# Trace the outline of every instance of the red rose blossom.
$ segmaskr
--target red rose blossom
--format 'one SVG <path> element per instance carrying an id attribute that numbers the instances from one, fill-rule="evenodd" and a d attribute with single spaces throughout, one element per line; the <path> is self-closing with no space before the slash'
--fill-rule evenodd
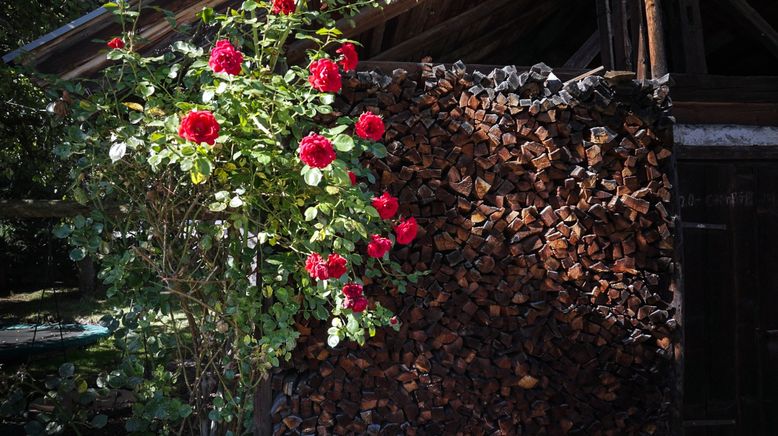
<path id="1" fill-rule="evenodd" d="M 341 76 L 337 66 L 331 59 L 320 59 L 313 62 L 309 67 L 310 75 L 308 80 L 312 87 L 317 90 L 323 92 L 338 92 L 341 88 Z"/>
<path id="2" fill-rule="evenodd" d="M 358 55 L 355 48 L 354 44 L 350 43 L 345 43 L 335 52 L 343 56 L 338 62 L 345 72 L 355 70 L 358 63 Z"/>
<path id="3" fill-rule="evenodd" d="M 327 262 L 327 266 L 330 278 L 337 279 L 344 275 L 347 271 L 346 264 L 347 266 L 347 260 L 336 253 L 333 253 L 328 256 Z"/>
<path id="4" fill-rule="evenodd" d="M 399 207 L 398 198 L 391 196 L 389 193 L 385 192 L 382 196 L 373 198 L 372 202 L 372 206 L 378 211 L 379 216 L 383 219 L 391 219 L 396 213 Z"/>
<path id="5" fill-rule="evenodd" d="M 342 288 L 342 292 L 347 299 L 355 299 L 362 296 L 363 290 L 363 285 L 356 283 L 346 283 Z"/>
<path id="6" fill-rule="evenodd" d="M 370 257 L 377 258 L 381 258 L 391 249 L 392 243 L 390 239 L 382 237 L 375 234 L 371 236 L 372 241 L 368 244 L 367 249 L 367 253 Z"/>
<path id="7" fill-rule="evenodd" d="M 332 144 L 328 139 L 321 135 L 315 133 L 311 133 L 300 141 L 299 148 L 299 156 L 303 163 L 314 168 L 325 168 L 337 157 Z"/>
<path id="8" fill-rule="evenodd" d="M 348 174 L 352 186 L 353 186 L 357 184 L 357 178 L 355 174 L 351 171 L 349 171 Z"/>
<path id="9" fill-rule="evenodd" d="M 396 325 L 400 322 L 399 321 L 397 317 L 398 316 L 393 316 L 389 321 L 390 325 Z"/>
<path id="10" fill-rule="evenodd" d="M 179 136 L 185 139 L 199 144 L 204 142 L 212 146 L 219 135 L 220 125 L 210 111 L 201 111 L 193 110 L 181 120 L 178 132 Z"/>
<path id="11" fill-rule="evenodd" d="M 123 40 L 117 37 L 115 37 L 107 42 L 107 46 L 111 48 L 112 49 L 121 49 L 125 47 L 125 44 Z"/>
<path id="12" fill-rule="evenodd" d="M 218 40 L 211 51 L 208 66 L 216 73 L 224 72 L 231 75 L 238 75 L 241 71 L 241 65 L 243 61 L 243 54 L 239 51 L 227 40 Z"/>
<path id="13" fill-rule="evenodd" d="M 396 226 L 394 228 L 396 235 L 396 242 L 399 244 L 406 245 L 411 243 L 415 238 L 417 234 L 418 227 L 415 218 L 411 217 L 406 220 L 402 221 Z"/>
<path id="14" fill-rule="evenodd" d="M 355 313 L 360 313 L 367 309 L 368 301 L 365 297 L 361 296 L 348 302 L 350 304 L 346 305 Z"/>
<path id="15" fill-rule="evenodd" d="M 281 14 L 288 15 L 293 13 L 296 8 L 295 4 L 295 0 L 273 0 L 272 13 L 277 14 Z"/>
<path id="16" fill-rule="evenodd" d="M 312 253 L 307 257 L 305 267 L 312 279 L 327 280 L 329 277 L 329 269 L 326 260 L 321 257 L 319 253 Z"/>
<path id="17" fill-rule="evenodd" d="M 364 112 L 359 118 L 355 125 L 355 131 L 358 136 L 364 139 L 369 139 L 375 141 L 381 140 L 385 132 L 385 127 L 383 121 L 380 116 L 378 116 L 370 112 Z"/>

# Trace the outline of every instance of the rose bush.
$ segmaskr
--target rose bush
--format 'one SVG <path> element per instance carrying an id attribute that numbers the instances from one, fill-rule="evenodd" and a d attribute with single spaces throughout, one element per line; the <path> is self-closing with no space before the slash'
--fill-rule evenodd
<path id="1" fill-rule="evenodd" d="M 106 53 L 113 62 L 90 95 L 72 86 L 69 91 L 77 98 L 70 138 L 57 152 L 74 165 L 72 198 L 95 209 L 89 217 L 79 217 L 57 229 L 56 235 L 72 239 L 74 260 L 90 254 L 103 262 L 101 276 L 116 307 L 130 307 L 114 317 L 115 340 L 125 356 L 120 368 L 110 373 L 111 387 L 132 389 L 138 398 L 127 431 L 239 434 L 251 429 L 256 385 L 267 378 L 269 369 L 290 358 L 299 334 L 296 326 L 312 318 L 324 321 L 331 347 L 347 339 L 362 344 L 384 326 L 400 327 L 391 313 L 371 296 L 405 289 L 407 281 L 415 281 L 421 272 L 406 275 L 387 255 L 394 242 L 408 245 L 417 233 L 414 218 L 398 219 L 399 201 L 386 193 L 377 198 L 366 189 L 376 178 L 361 162 L 364 156 L 384 157 L 382 119 L 369 113 L 356 120 L 333 113 L 334 94 L 342 88 L 342 74 L 356 67 L 356 51 L 337 29 L 326 26 L 333 22 L 329 14 L 348 16 L 374 1 L 323 0 L 326 12 L 307 10 L 305 1 L 246 1 L 241 8 L 221 15 L 207 8 L 199 16 L 218 35 L 205 49 L 180 40 L 165 54 L 145 57 L 136 52 L 132 31 L 121 36 L 127 48 Z M 308 65 L 285 67 L 284 44 L 289 34 L 312 41 Z M 123 0 L 106 5 L 132 29 L 139 15 Z"/>

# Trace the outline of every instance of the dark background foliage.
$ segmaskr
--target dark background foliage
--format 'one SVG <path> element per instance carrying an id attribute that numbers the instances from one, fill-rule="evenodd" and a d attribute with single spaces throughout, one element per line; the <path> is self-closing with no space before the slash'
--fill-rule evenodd
<path id="1" fill-rule="evenodd" d="M 0 69 L 0 200 L 28 198 L 41 199 L 55 199 L 61 197 L 68 172 L 59 165 L 52 152 L 62 136 L 62 126 L 54 113 L 47 111 L 47 106 L 58 96 L 21 67 L 2 64 Z M 64 241 L 50 238 L 51 220 L 0 220 L 0 295 L 15 290 L 53 285 L 56 282 L 74 283 L 76 279 L 75 267 L 68 259 Z M 98 7 L 101 2 L 92 0 L 3 0 L 0 9 L 0 54 L 4 54 L 21 46 Z"/>

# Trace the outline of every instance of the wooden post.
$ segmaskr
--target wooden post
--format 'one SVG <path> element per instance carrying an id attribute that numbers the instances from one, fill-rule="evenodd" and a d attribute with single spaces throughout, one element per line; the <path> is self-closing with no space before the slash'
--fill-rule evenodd
<path id="1" fill-rule="evenodd" d="M 614 69 L 615 63 L 614 56 L 613 39 L 610 6 L 608 0 L 596 0 L 596 8 L 598 29 L 600 40 L 600 55 L 602 64 L 606 70 L 610 70 Z"/>
<path id="2" fill-rule="evenodd" d="M 664 33 L 664 29 L 662 21 L 662 15 L 661 0 L 645 0 L 648 40 L 648 45 L 650 58 L 652 78 L 658 78 L 665 75 L 668 71 L 665 48 Z"/>
<path id="3" fill-rule="evenodd" d="M 684 52 L 685 72 L 695 74 L 707 74 L 707 68 L 703 31 L 699 0 L 680 0 L 680 23 L 683 42 Z"/>
<path id="4" fill-rule="evenodd" d="M 635 46 L 634 53 L 636 54 L 635 63 L 635 68 L 638 80 L 644 80 L 648 78 L 650 63 L 648 56 L 646 44 L 647 37 L 646 32 L 646 25 L 644 17 L 644 8 L 642 0 L 637 0 L 633 3 L 632 22 L 632 26 L 634 30 L 633 43 Z"/>

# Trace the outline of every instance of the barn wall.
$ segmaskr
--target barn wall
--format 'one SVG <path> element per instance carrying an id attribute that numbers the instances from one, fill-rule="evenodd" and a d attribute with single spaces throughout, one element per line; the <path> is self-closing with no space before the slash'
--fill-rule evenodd
<path id="1" fill-rule="evenodd" d="M 627 77 L 591 78 L 565 85 L 541 64 L 525 75 L 506 68 L 485 76 L 465 74 L 463 65 L 428 67 L 417 77 L 396 69 L 391 75 L 360 73 L 348 79 L 338 104 L 348 116 L 371 110 L 382 113 L 389 127 L 385 139 L 390 155 L 367 162 L 380 179 L 376 190 L 387 190 L 401 199 L 401 214 L 417 216 L 421 236 L 410 246 L 392 250 L 405 271 L 428 270 L 429 274 L 403 294 L 375 285 L 367 287 L 368 297 L 393 309 L 402 321 L 401 332 L 380 331 L 363 349 L 348 343 L 331 350 L 325 342 L 326 324 L 308 323 L 290 368 L 274 377 L 276 397 L 272 411 L 277 434 L 599 434 L 668 433 L 675 366 L 673 352 L 679 330 L 673 300 L 673 240 L 670 173 L 671 148 L 666 129 L 666 85 L 640 85 Z"/>

